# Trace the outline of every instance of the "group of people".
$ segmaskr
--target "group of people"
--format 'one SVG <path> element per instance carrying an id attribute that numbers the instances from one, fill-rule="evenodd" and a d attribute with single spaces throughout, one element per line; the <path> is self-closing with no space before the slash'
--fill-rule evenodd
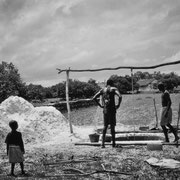
<path id="1" fill-rule="evenodd" d="M 104 122 L 103 132 L 102 139 L 102 148 L 106 147 L 105 146 L 105 137 L 108 126 L 110 125 L 111 129 L 112 141 L 112 147 L 116 147 L 115 139 L 115 135 L 116 115 L 116 110 L 119 108 L 122 101 L 122 97 L 120 93 L 116 87 L 114 87 L 114 82 L 110 79 L 109 79 L 105 88 L 102 88 L 93 98 L 100 107 L 103 108 Z M 179 139 L 177 132 L 171 124 L 172 120 L 172 115 L 171 100 L 169 92 L 165 89 L 165 87 L 163 83 L 159 83 L 158 86 L 159 91 L 162 93 L 161 98 L 162 107 L 161 114 L 161 119 L 160 124 L 162 128 L 165 138 L 165 142 L 169 142 L 168 131 L 167 127 L 168 127 L 175 137 L 174 142 L 177 142 Z M 117 94 L 118 100 L 118 104 L 116 105 L 115 101 L 115 97 Z M 100 104 L 99 97 L 102 96 L 102 101 Z"/>
<path id="2" fill-rule="evenodd" d="M 112 147 L 116 147 L 115 137 L 116 115 L 116 110 L 119 108 L 122 101 L 122 96 L 118 90 L 114 85 L 114 84 L 113 80 L 109 79 L 105 88 L 103 88 L 98 92 L 97 92 L 93 98 L 98 105 L 103 109 L 104 123 L 102 139 L 102 148 L 105 148 L 105 138 L 107 129 L 110 124 L 111 129 L 112 141 Z M 11 127 L 11 132 L 8 133 L 6 137 L 5 142 L 7 146 L 7 154 L 9 158 L 9 162 L 11 163 L 11 170 L 10 174 L 11 176 L 15 176 L 14 172 L 14 168 L 16 163 L 20 163 L 21 171 L 22 174 L 25 174 L 23 160 L 24 162 L 23 154 L 25 153 L 24 146 L 24 145 L 21 132 L 17 132 L 18 126 L 18 122 L 13 120 L 9 122 L 10 129 Z M 166 89 L 165 91 L 165 87 L 161 82 L 158 86 L 159 91 L 163 92 L 162 93 L 161 98 L 162 105 L 161 120 L 160 124 L 163 130 L 166 142 L 169 142 L 168 133 L 168 129 L 165 127 L 168 127 L 174 135 L 175 138 L 174 141 L 175 142 L 179 140 L 179 138 L 176 131 L 171 124 L 172 120 L 171 98 L 169 93 Z M 118 97 L 118 101 L 116 104 L 115 97 L 116 96 Z M 102 102 L 98 101 L 101 96 L 102 98 Z"/>

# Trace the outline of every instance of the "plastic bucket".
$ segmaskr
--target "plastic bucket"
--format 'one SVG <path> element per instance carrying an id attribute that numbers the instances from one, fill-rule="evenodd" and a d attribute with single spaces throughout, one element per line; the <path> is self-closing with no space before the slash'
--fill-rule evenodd
<path id="1" fill-rule="evenodd" d="M 111 136 L 107 135 L 106 134 L 105 141 L 106 142 L 111 142 L 112 138 Z"/>
<path id="2" fill-rule="evenodd" d="M 89 138 L 91 142 L 98 142 L 99 140 L 99 136 L 101 135 L 97 134 L 89 134 Z"/>

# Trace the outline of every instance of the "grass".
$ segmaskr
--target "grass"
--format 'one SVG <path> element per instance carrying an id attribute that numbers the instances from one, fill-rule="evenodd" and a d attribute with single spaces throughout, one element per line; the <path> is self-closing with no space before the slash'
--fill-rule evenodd
<path id="1" fill-rule="evenodd" d="M 136 95 L 123 95 L 121 106 L 118 110 L 117 113 L 117 127 L 122 125 L 135 126 L 154 126 L 156 122 L 155 110 L 154 103 L 153 99 L 155 99 L 158 118 L 159 120 L 161 105 L 161 95 L 159 94 L 138 94 Z M 83 108 L 71 111 L 71 119 L 73 124 L 76 125 L 81 126 L 98 125 L 102 125 L 103 123 L 103 117 L 102 110 L 100 107 L 96 106 L 91 106 L 93 107 Z M 173 115 L 173 120 L 172 124 L 176 125 L 178 117 L 178 108 L 180 101 L 180 94 L 171 94 L 172 105 Z M 67 117 L 67 113 L 66 112 L 62 113 Z"/>

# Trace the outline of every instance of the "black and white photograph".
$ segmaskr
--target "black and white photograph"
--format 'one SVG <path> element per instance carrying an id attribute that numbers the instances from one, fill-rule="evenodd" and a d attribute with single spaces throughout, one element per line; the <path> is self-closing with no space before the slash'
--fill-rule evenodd
<path id="1" fill-rule="evenodd" d="M 32 0 L 0 0 L 0 180 L 115 180 L 180 180 L 180 0 Z"/>

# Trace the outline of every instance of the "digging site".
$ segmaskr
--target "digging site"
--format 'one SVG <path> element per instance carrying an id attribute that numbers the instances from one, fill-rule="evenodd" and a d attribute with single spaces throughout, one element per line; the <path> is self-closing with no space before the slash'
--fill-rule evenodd
<path id="1" fill-rule="evenodd" d="M 94 132 L 94 127 L 90 126 L 77 127 L 73 125 L 73 134 L 70 133 L 69 123 L 62 113 L 52 106 L 47 106 L 35 107 L 23 98 L 16 96 L 11 96 L 0 104 L 0 135 L 1 139 L 0 168 L 0 179 L 71 179 L 116 179 L 168 179 L 180 177 L 179 164 L 173 168 L 161 168 L 149 164 L 152 157 L 160 160 L 164 158 L 171 159 L 180 160 L 179 153 L 180 153 L 179 148 L 175 148 L 174 146 L 164 146 L 162 151 L 148 151 L 146 146 L 129 145 L 116 148 L 109 146 L 103 149 L 96 146 L 88 146 L 84 145 L 80 146 L 76 146 L 75 143 L 80 142 L 86 142 L 90 140 L 88 135 Z M 8 124 L 12 120 L 16 120 L 19 126 L 18 129 L 22 134 L 25 148 L 24 161 L 26 175 L 21 175 L 19 164 L 16 164 L 15 171 L 16 177 L 8 177 L 7 175 L 10 171 L 10 165 L 6 152 L 6 144 L 4 143 L 7 133 L 11 131 Z"/>

